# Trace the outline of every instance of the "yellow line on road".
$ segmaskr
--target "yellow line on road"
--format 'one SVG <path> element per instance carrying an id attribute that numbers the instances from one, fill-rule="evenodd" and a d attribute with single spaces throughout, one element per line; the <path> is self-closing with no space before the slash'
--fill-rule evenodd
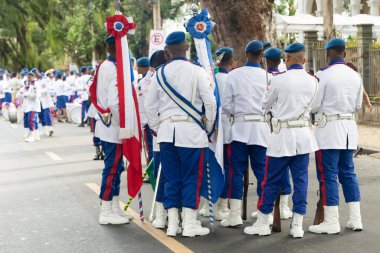
<path id="1" fill-rule="evenodd" d="M 150 222 L 141 222 L 139 218 L 139 214 L 134 211 L 135 210 L 129 209 L 128 213 L 132 214 L 134 218 L 132 221 L 142 229 L 153 237 L 157 240 L 162 244 L 168 248 L 173 252 L 188 253 L 193 253 L 193 251 L 188 248 L 184 245 L 177 241 L 171 237 L 169 237 L 162 231 L 152 226 Z M 85 185 L 93 191 L 98 194 L 99 194 L 100 190 L 100 188 L 97 184 L 93 183 L 86 183 Z M 124 203 L 120 202 L 121 207 L 124 207 Z"/>
<path id="2" fill-rule="evenodd" d="M 62 161 L 63 159 L 56 154 L 52 152 L 46 152 L 44 153 L 52 159 L 52 160 L 57 161 Z"/>

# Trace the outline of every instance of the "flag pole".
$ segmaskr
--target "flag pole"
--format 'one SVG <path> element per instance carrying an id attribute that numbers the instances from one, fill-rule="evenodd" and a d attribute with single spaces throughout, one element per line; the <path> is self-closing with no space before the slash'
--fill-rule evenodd
<path id="1" fill-rule="evenodd" d="M 149 221 L 151 222 L 153 221 L 155 205 L 158 189 L 158 186 L 160 182 L 160 178 L 162 169 L 162 164 L 160 163 L 155 186 L 154 194 L 152 202 L 151 209 L 149 217 Z"/>

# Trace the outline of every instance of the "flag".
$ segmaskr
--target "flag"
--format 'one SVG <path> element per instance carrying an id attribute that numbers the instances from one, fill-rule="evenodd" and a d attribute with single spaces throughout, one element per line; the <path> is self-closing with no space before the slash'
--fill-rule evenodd
<path id="1" fill-rule="evenodd" d="M 127 18 L 120 13 L 119 13 L 111 17 L 106 18 L 106 25 L 109 35 L 115 37 L 116 55 L 117 80 L 119 99 L 120 121 L 120 131 L 119 136 L 122 141 L 123 149 L 123 154 L 128 161 L 127 176 L 128 193 L 131 197 L 135 197 L 141 188 L 142 184 L 141 143 L 140 115 L 139 111 L 136 91 L 133 84 L 134 79 L 132 66 L 131 65 L 129 48 L 128 46 L 127 33 L 134 33 L 136 26 L 132 18 Z"/>
<path id="2" fill-rule="evenodd" d="M 223 135 L 221 119 L 221 106 L 218 86 L 214 72 L 214 67 L 211 50 L 211 46 L 208 37 L 214 27 L 214 23 L 209 18 L 209 14 L 207 9 L 203 9 L 201 13 L 191 18 L 185 26 L 187 30 L 194 39 L 199 64 L 204 68 L 209 76 L 212 87 L 213 87 L 217 105 L 217 110 L 216 125 L 214 131 L 209 135 L 210 144 L 205 153 L 206 176 L 203 175 L 201 187 L 201 195 L 215 203 L 216 203 L 222 193 L 224 185 L 225 178 L 223 164 Z"/>
<path id="3" fill-rule="evenodd" d="M 149 180 L 153 189 L 153 191 L 155 191 L 156 183 L 157 179 L 154 172 L 155 164 L 154 158 L 152 158 L 152 159 L 147 167 L 145 172 L 148 174 L 149 178 Z"/>

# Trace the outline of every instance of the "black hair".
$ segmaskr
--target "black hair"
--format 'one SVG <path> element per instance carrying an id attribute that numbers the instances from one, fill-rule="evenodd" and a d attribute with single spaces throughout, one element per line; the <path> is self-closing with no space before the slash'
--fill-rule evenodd
<path id="1" fill-rule="evenodd" d="M 158 67 L 167 63 L 167 61 L 165 57 L 165 51 L 163 50 L 159 50 L 161 51 L 158 51 L 156 56 L 155 67 Z"/>
<path id="2" fill-rule="evenodd" d="M 274 64 L 279 65 L 281 62 L 281 57 L 279 58 L 274 59 L 266 58 L 267 62 L 273 65 L 276 65 Z"/>
<path id="3" fill-rule="evenodd" d="M 222 65 L 226 65 L 230 63 L 233 58 L 233 54 L 231 53 L 227 53 L 229 54 L 225 54 L 221 60 L 220 63 Z"/>
<path id="4" fill-rule="evenodd" d="M 336 47 L 329 49 L 333 51 L 334 51 L 338 54 L 343 54 L 345 51 L 345 46 L 338 46 L 340 47 Z"/>
<path id="5" fill-rule="evenodd" d="M 263 52 L 263 50 L 257 50 L 259 51 L 251 52 L 249 52 L 247 53 L 253 57 L 259 57 Z"/>

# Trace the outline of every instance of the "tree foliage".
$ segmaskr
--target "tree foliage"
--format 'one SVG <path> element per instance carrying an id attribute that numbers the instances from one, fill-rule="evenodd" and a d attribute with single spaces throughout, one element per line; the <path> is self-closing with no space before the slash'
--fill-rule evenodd
<path id="1" fill-rule="evenodd" d="M 17 70 L 23 67 L 37 67 L 41 69 L 56 68 L 64 68 L 71 62 L 81 65 L 90 65 L 94 55 L 102 59 L 105 55 L 103 39 L 108 35 L 104 26 L 105 17 L 112 15 L 115 11 L 111 0 L 0 0 L 0 65 L 11 70 Z M 152 7 L 149 0 L 123 0 L 123 13 L 134 18 L 138 28 L 136 35 L 130 37 L 130 45 L 132 53 L 138 57 L 146 54 L 148 49 L 148 42 L 149 31 L 153 27 L 152 14 Z M 169 0 L 161 0 L 161 9 L 162 18 L 175 18 L 180 12 L 180 7 L 184 4 L 184 0 L 173 3 Z"/>

